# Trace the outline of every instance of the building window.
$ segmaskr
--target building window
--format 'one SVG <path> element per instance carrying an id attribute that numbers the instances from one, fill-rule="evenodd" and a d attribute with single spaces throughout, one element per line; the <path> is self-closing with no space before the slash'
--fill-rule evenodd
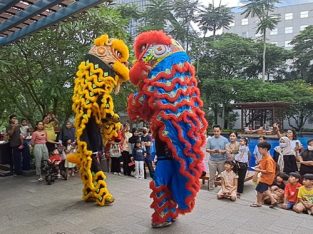
<path id="1" fill-rule="evenodd" d="M 278 29 L 276 28 L 270 31 L 270 35 L 277 35 L 278 33 Z"/>
<path id="2" fill-rule="evenodd" d="M 289 43 L 292 41 L 285 41 L 285 47 L 287 48 L 291 48 L 293 46 Z"/>
<path id="3" fill-rule="evenodd" d="M 248 20 L 249 19 L 245 18 L 241 20 L 241 25 L 248 25 Z"/>
<path id="4" fill-rule="evenodd" d="M 286 13 L 285 16 L 285 20 L 292 20 L 293 18 L 293 13 Z"/>
<path id="5" fill-rule="evenodd" d="M 285 33 L 288 34 L 293 33 L 293 27 L 285 27 Z"/>
<path id="6" fill-rule="evenodd" d="M 300 31 L 306 30 L 304 29 L 309 25 L 301 25 L 300 27 Z"/>
<path id="7" fill-rule="evenodd" d="M 308 18 L 309 14 L 309 12 L 307 11 L 301 11 L 300 14 L 300 18 Z"/>

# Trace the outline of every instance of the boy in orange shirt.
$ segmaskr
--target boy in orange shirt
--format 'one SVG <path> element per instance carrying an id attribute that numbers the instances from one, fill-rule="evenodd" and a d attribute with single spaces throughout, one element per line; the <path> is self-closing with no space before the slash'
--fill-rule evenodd
<path id="1" fill-rule="evenodd" d="M 281 206 L 281 208 L 286 209 L 292 209 L 297 200 L 298 191 L 301 186 L 301 185 L 299 182 L 299 181 L 301 177 L 299 173 L 295 172 L 291 172 L 289 175 L 288 183 L 285 187 L 284 198 L 284 202 Z"/>
<path id="2" fill-rule="evenodd" d="M 271 202 L 270 208 L 274 208 L 277 204 L 277 202 L 273 197 L 271 192 L 270 191 L 270 187 L 273 183 L 275 178 L 276 170 L 276 164 L 269 153 L 271 146 L 268 142 L 262 142 L 257 145 L 259 153 L 263 156 L 255 170 L 257 173 L 261 173 L 261 175 L 259 179 L 259 182 L 256 188 L 257 194 L 257 202 L 250 205 L 252 207 L 261 207 L 263 203 L 263 198 L 266 196 L 270 198 Z"/>

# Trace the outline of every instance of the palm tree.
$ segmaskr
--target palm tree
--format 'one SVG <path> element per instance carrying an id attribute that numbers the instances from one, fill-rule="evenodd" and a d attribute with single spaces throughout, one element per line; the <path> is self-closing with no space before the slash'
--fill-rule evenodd
<path id="1" fill-rule="evenodd" d="M 258 22 L 256 33 L 260 33 L 262 34 L 263 42 L 263 55 L 262 76 L 262 80 L 265 81 L 266 65 L 266 36 L 267 30 L 273 30 L 276 26 L 280 20 L 280 19 L 279 15 L 272 14 L 270 13 L 274 11 L 275 5 L 277 3 L 279 3 L 279 0 L 249 0 L 245 6 L 242 7 L 246 10 L 242 13 L 246 18 L 250 16 L 255 17 L 256 16 L 259 20 L 259 24 Z"/>
<path id="2" fill-rule="evenodd" d="M 216 8 L 213 0 L 213 4 L 209 4 L 208 7 L 203 7 L 203 6 L 200 8 L 198 17 L 197 21 L 199 24 L 200 30 L 204 33 L 204 38 L 208 31 L 212 31 L 213 33 L 213 39 L 215 39 L 217 29 L 218 30 L 224 28 L 228 29 L 230 24 L 231 23 L 233 19 L 233 15 L 231 13 L 231 9 L 225 6 L 226 5 L 221 5 L 221 0 L 220 3 Z"/>
<path id="3" fill-rule="evenodd" d="M 198 0 L 174 0 L 173 3 L 173 17 L 171 23 L 173 27 L 173 33 L 175 34 L 176 38 L 180 39 L 183 44 L 186 45 L 186 51 L 188 51 L 189 43 L 189 39 L 190 31 L 192 30 L 191 23 L 191 22 L 196 20 L 196 13 L 198 10 Z"/>
<path id="4" fill-rule="evenodd" d="M 163 29 L 164 31 L 167 27 L 168 23 L 171 18 L 171 12 L 173 8 L 170 2 L 165 0 L 150 0 L 146 7 L 145 11 L 143 13 L 143 20 L 144 26 L 141 31 L 152 30 L 158 30 Z"/>

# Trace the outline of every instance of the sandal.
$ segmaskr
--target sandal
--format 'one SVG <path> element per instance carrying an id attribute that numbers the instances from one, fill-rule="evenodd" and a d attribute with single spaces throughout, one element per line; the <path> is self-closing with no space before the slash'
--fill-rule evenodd
<path id="1" fill-rule="evenodd" d="M 262 207 L 262 205 L 255 203 L 254 203 L 249 206 L 251 207 Z"/>

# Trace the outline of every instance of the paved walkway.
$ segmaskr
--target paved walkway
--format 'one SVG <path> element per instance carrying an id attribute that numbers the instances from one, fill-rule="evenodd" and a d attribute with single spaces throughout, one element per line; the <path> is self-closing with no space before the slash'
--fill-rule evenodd
<path id="1" fill-rule="evenodd" d="M 120 233 L 208 233 L 236 233 L 240 234 L 253 233 L 313 233 L 313 217 L 308 215 L 296 213 L 279 209 L 271 209 L 266 206 L 259 208 L 252 208 L 248 206 L 255 199 L 253 183 L 247 183 L 244 194 L 241 199 L 235 202 L 221 201 L 216 200 L 215 191 L 201 190 L 193 213 L 180 217 L 173 225 L 165 229 L 150 229 L 150 217 L 153 211 L 149 207 L 151 201 L 149 197 L 150 191 L 148 187 L 148 180 L 138 180 L 129 177 L 108 175 L 108 184 L 116 199 L 115 205 L 108 207 L 98 207 L 92 203 L 81 202 L 81 183 L 78 177 L 71 178 L 67 181 L 58 181 L 51 186 L 36 182 L 35 177 L 14 177 L 0 178 L 0 234 L 18 233 L 25 234 L 44 234 L 48 233 L 59 234 L 76 234 L 81 233 L 85 234 Z"/>

